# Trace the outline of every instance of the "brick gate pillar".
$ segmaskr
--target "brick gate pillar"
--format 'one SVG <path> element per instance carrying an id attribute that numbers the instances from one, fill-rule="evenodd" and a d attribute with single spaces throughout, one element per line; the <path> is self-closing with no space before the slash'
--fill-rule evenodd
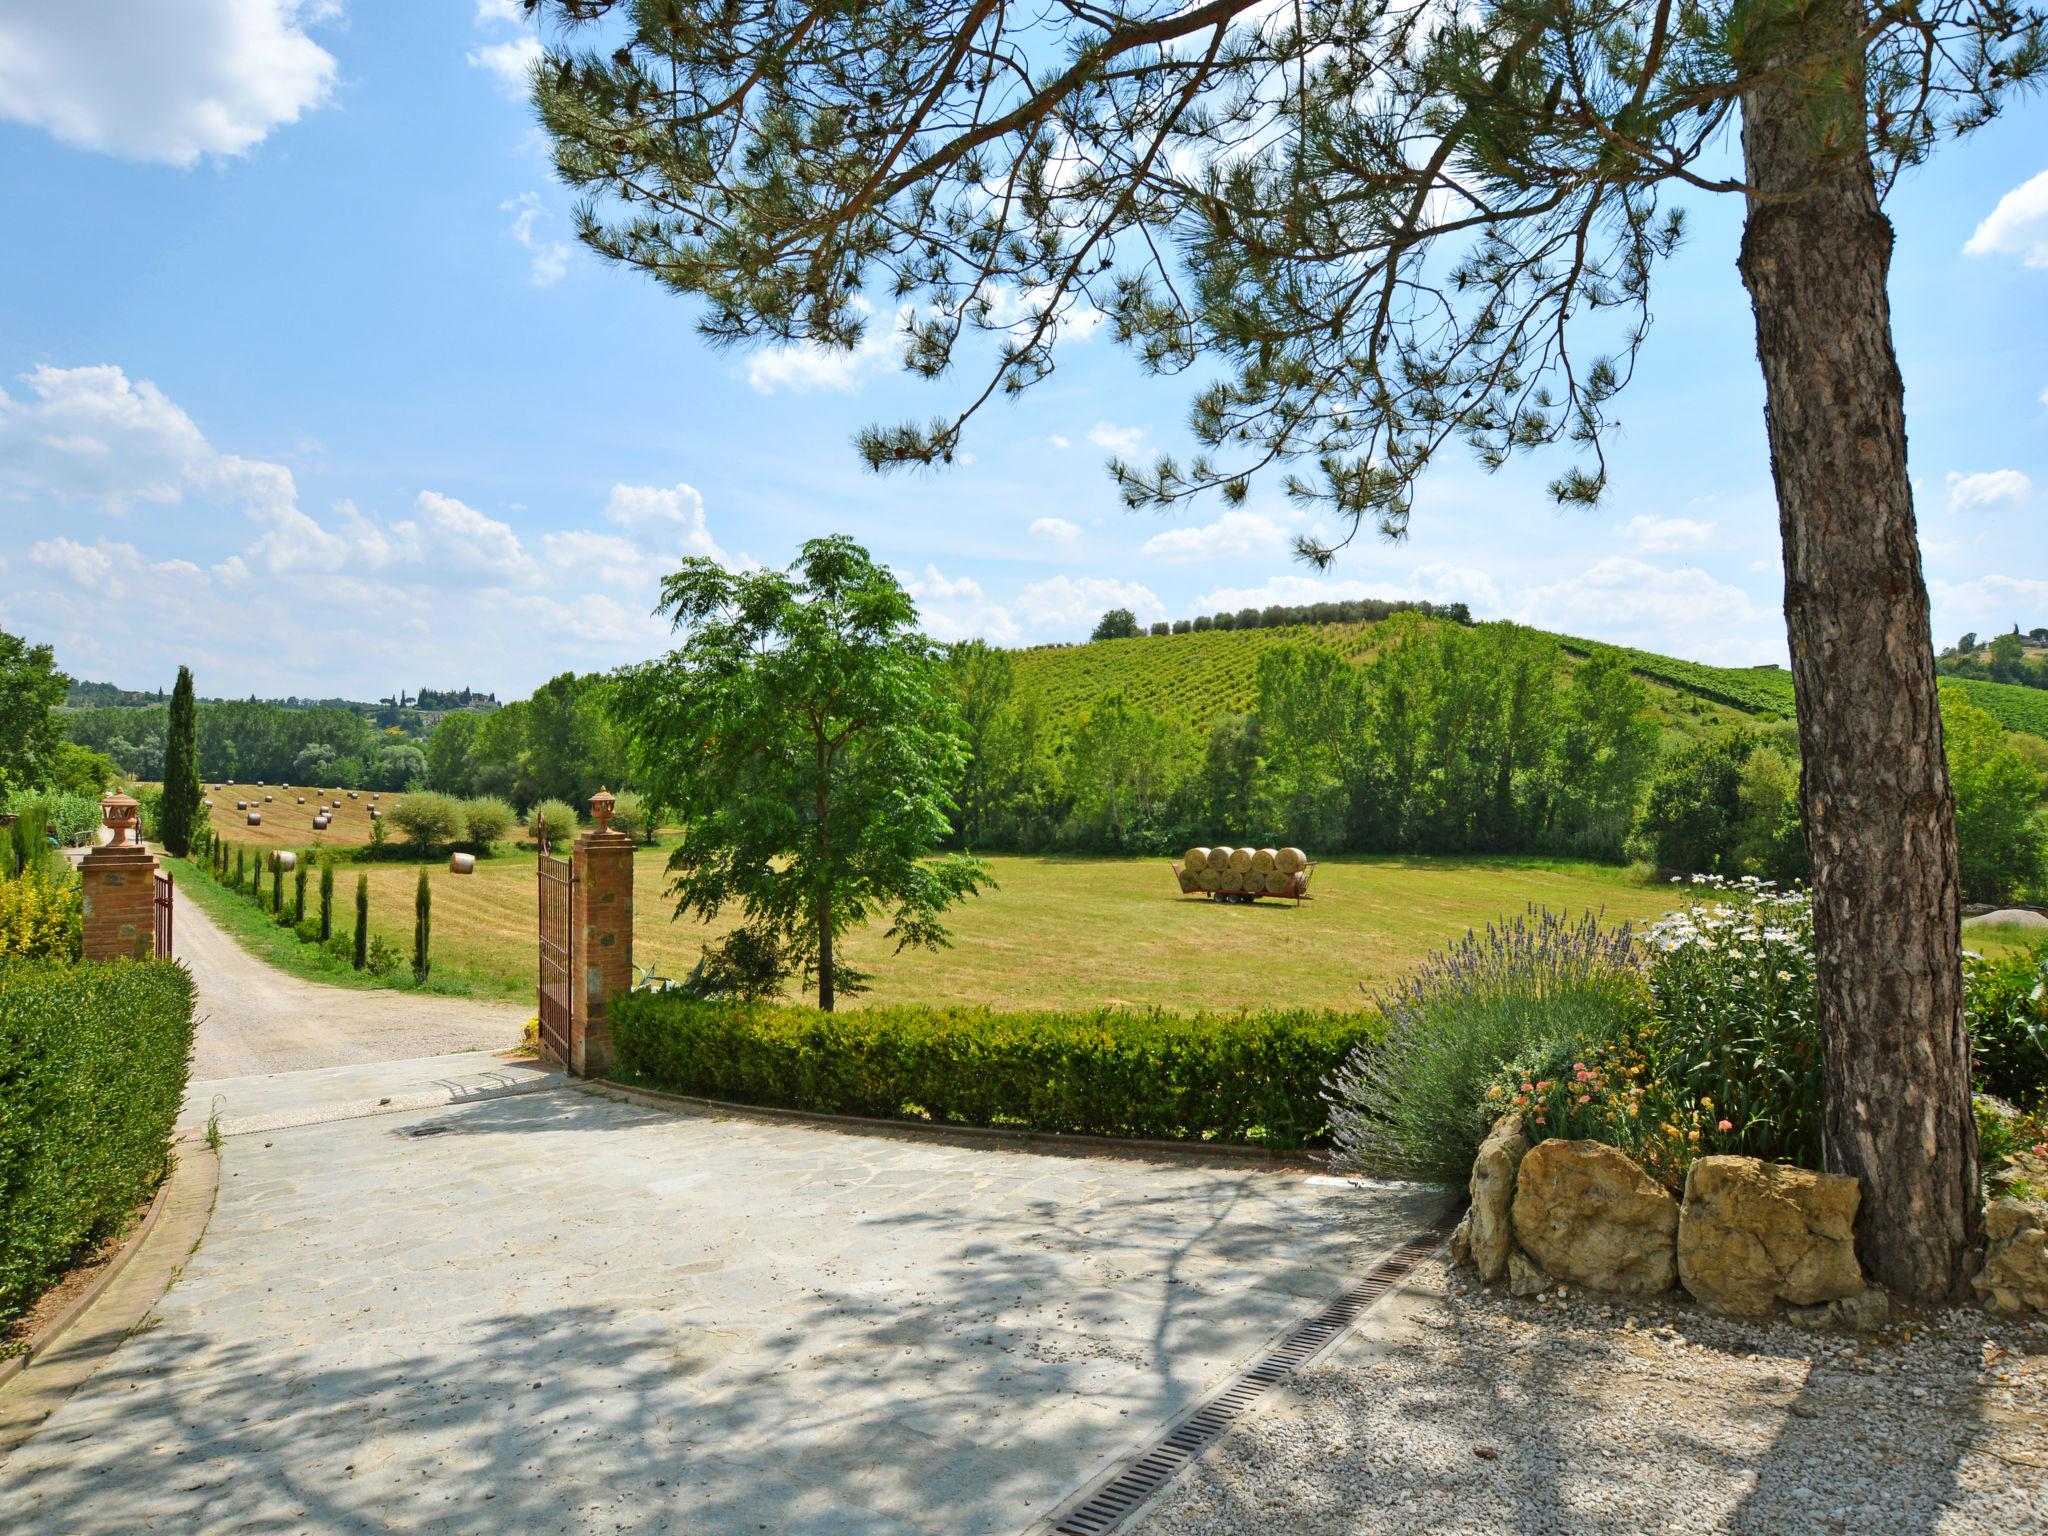
<path id="1" fill-rule="evenodd" d="M 616 798 L 603 788 L 589 802 L 597 827 L 579 834 L 571 849 L 573 872 L 571 923 L 576 967 L 571 979 L 570 1069 L 580 1076 L 599 1076 L 609 1069 L 612 1055 L 608 1001 L 632 987 L 633 873 L 633 839 L 609 828 Z"/>
<path id="2" fill-rule="evenodd" d="M 148 958 L 155 954 L 154 914 L 156 858 L 134 838 L 138 803 L 125 795 L 109 795 L 102 800 L 103 819 L 113 832 L 113 841 L 88 851 L 80 863 L 83 929 L 82 958 L 89 961 L 131 957 Z"/>

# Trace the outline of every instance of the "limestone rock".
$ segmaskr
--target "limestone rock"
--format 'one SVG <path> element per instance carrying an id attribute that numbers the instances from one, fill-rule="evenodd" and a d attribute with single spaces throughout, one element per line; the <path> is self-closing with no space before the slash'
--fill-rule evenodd
<path id="1" fill-rule="evenodd" d="M 1540 1143 L 1521 1160 L 1512 1208 L 1514 1240 L 1553 1278 L 1592 1289 L 1629 1294 L 1652 1294 L 1670 1288 L 1676 1273 L 1677 1202 L 1639 1166 L 1616 1149 L 1598 1142 L 1549 1139 Z"/>
<path id="2" fill-rule="evenodd" d="M 1973 1282 L 1987 1308 L 2016 1315 L 2028 1310 L 2048 1312 L 2048 1205 L 2003 1197 L 1990 1203 L 1985 1210 L 1986 1253 L 1984 1265 Z"/>
<path id="3" fill-rule="evenodd" d="M 1778 1300 L 1797 1306 L 1814 1306 L 1856 1296 L 1864 1287 L 1854 1250 L 1853 1225 L 1861 1196 L 1857 1179 L 1734 1156 L 1710 1156 L 1697 1160 L 1688 1172 L 1678 1229 L 1677 1252 L 1679 1279 L 1684 1288 L 1710 1310 L 1733 1316 L 1764 1316 Z"/>
<path id="4" fill-rule="evenodd" d="M 1448 1242 L 1448 1259 L 1452 1266 L 1461 1266 L 1471 1262 L 1470 1237 L 1471 1218 L 1468 1212 L 1454 1230 Z"/>
<path id="5" fill-rule="evenodd" d="M 1492 1283 L 1504 1273 L 1513 1244 L 1509 1209 L 1515 1196 L 1518 1169 L 1530 1148 L 1520 1114 L 1510 1113 L 1496 1122 L 1477 1152 L 1470 1179 L 1469 1241 L 1471 1257 L 1483 1281 Z"/>
<path id="6" fill-rule="evenodd" d="M 1863 1289 L 1854 1296 L 1813 1305 L 1788 1307 L 1787 1315 L 1794 1322 L 1810 1328 L 1866 1333 L 1877 1333 L 1890 1325 L 1892 1313 L 1891 1294 L 1882 1286 L 1867 1282 Z"/>
<path id="7" fill-rule="evenodd" d="M 1519 1249 L 1510 1249 L 1506 1265 L 1509 1291 L 1513 1296 L 1526 1297 L 1536 1295 L 1548 1290 L 1553 1282 L 1544 1270 Z"/>

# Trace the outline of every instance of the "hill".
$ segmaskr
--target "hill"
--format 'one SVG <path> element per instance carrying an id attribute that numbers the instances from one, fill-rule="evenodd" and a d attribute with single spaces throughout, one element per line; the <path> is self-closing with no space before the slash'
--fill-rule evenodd
<path id="1" fill-rule="evenodd" d="M 1119 691 L 1132 706 L 1205 732 L 1218 717 L 1252 708 L 1258 657 L 1263 650 L 1288 641 L 1326 646 L 1356 664 L 1372 656 L 1378 623 L 1358 622 L 1222 630 L 1030 648 L 1013 653 L 1019 695 L 1034 702 L 1055 730 L 1073 726 L 1101 699 Z M 1626 647 L 1612 647 L 1627 656 L 1632 670 L 1651 687 L 1652 707 L 1668 737 L 1701 735 L 1741 723 L 1792 720 L 1795 710 L 1791 673 L 1780 667 L 1722 668 Z M 2048 737 L 2048 691 L 1974 679 L 1943 677 L 1944 686 L 1958 686 L 2009 729 Z M 1558 644 L 1569 654 L 1583 656 L 1598 642 L 1557 634 Z"/>

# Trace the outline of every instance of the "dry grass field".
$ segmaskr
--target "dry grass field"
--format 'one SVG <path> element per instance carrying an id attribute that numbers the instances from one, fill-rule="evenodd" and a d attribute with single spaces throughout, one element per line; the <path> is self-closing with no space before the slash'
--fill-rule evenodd
<path id="1" fill-rule="evenodd" d="M 951 950 L 894 957 L 878 922 L 846 945 L 851 962 L 877 973 L 872 1000 L 971 1003 L 1005 1007 L 1127 1005 L 1185 1010 L 1279 1003 L 1348 1008 L 1360 1000 L 1359 986 L 1384 987 L 1449 938 L 1534 902 L 1571 910 L 1602 909 L 1612 921 L 1651 918 L 1672 906 L 1671 889 L 1606 866 L 1557 860 L 1505 858 L 1344 857 L 1319 864 L 1312 902 L 1227 906 L 1180 895 L 1164 859 L 995 856 L 989 860 L 999 887 L 955 909 Z M 435 970 L 485 995 L 528 996 L 534 986 L 536 881 L 532 851 L 507 845 L 466 877 L 433 865 Z M 232 806 L 251 786 L 212 788 L 216 828 L 251 850 L 361 844 L 369 839 L 368 795 L 344 804 L 327 836 L 315 839 L 308 807 L 273 785 L 260 829 L 239 825 Z M 666 848 L 642 848 L 636 860 L 635 958 L 679 978 L 694 963 L 708 928 L 675 923 L 664 891 Z M 400 860 L 342 865 L 337 873 L 337 928 L 348 926 L 356 874 L 369 880 L 373 929 L 408 951 L 418 865 Z"/>

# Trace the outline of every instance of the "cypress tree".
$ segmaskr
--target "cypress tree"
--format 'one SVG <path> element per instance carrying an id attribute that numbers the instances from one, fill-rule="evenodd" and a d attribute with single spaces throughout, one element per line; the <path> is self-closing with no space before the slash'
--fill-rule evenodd
<path id="1" fill-rule="evenodd" d="M 323 944 L 332 938 L 332 905 L 334 885 L 334 872 L 331 864 L 322 864 L 319 890 L 319 934 Z"/>
<path id="2" fill-rule="evenodd" d="M 366 874 L 359 873 L 355 897 L 355 922 L 353 964 L 355 969 L 362 970 L 367 964 L 369 932 L 369 894 Z"/>
<path id="3" fill-rule="evenodd" d="M 201 808 L 196 753 L 196 709 L 192 675 L 188 667 L 180 666 L 169 707 L 168 734 L 164 763 L 164 779 L 159 811 L 159 837 L 166 852 L 183 858 L 191 851 L 194 827 Z"/>
<path id="4" fill-rule="evenodd" d="M 306 864 L 302 860 L 295 871 L 294 888 L 294 905 L 293 918 L 294 926 L 302 925 L 305 920 L 306 890 L 309 872 Z"/>
<path id="5" fill-rule="evenodd" d="M 272 885 L 270 909 L 273 913 L 281 913 L 283 909 L 282 884 L 282 869 L 273 853 L 270 860 L 271 866 Z"/>
<path id="6" fill-rule="evenodd" d="M 415 901 L 415 923 L 413 972 L 416 982 L 425 982 L 430 966 L 429 954 L 431 919 L 431 893 L 427 869 L 423 865 L 419 872 Z"/>
<path id="7" fill-rule="evenodd" d="M 238 891 L 242 888 L 246 877 L 246 849 L 239 844 L 236 849 L 235 860 L 234 888 Z"/>

